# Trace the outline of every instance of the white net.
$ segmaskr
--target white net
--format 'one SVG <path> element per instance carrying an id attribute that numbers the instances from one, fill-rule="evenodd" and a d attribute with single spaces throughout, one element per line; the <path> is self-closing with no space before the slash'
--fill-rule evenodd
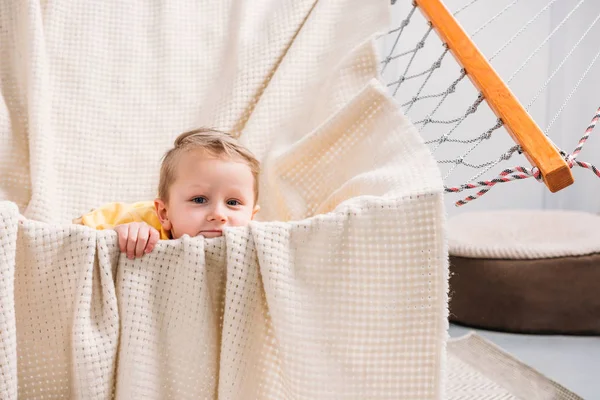
<path id="1" fill-rule="evenodd" d="M 575 150 L 600 102 L 593 88 L 600 71 L 600 48 L 595 41 L 600 33 L 600 4 L 582 1 L 536 0 L 526 1 L 512 0 L 487 1 L 471 0 L 446 0 L 444 3 L 541 129 L 567 156 Z M 439 163 L 447 190 L 464 188 L 466 183 L 492 180 L 504 171 L 518 166 L 531 167 L 503 126 L 502 122 L 492 111 L 482 96 L 417 6 L 409 2 L 394 2 L 392 7 L 393 27 L 388 33 L 379 38 L 382 57 L 381 68 L 382 79 L 421 133 Z M 502 179 L 526 175 L 526 171 L 514 171 Z M 453 200 L 459 200 L 472 193 L 462 192 Z M 491 187 L 483 185 L 484 192 Z"/>

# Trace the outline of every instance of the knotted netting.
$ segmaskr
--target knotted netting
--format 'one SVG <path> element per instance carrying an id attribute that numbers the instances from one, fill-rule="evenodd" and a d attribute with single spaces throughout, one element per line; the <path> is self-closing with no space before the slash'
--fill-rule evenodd
<path id="1" fill-rule="evenodd" d="M 598 60 L 600 49 L 595 40 L 600 33 L 600 6 L 596 3 L 580 1 L 536 0 L 532 1 L 506 0 L 493 2 L 474 0 L 446 0 L 444 4 L 540 128 L 560 150 L 567 165 L 587 168 L 600 177 L 598 170 L 591 164 L 577 159 L 582 147 L 598 119 L 598 98 L 594 89 L 600 67 Z M 502 120 L 490 108 L 481 90 L 470 81 L 469 71 L 459 59 L 454 59 L 452 46 L 442 40 L 437 33 L 445 29 L 429 22 L 418 3 L 392 1 L 393 28 L 379 39 L 382 54 L 381 75 L 389 90 L 424 137 L 442 169 L 446 192 L 459 193 L 454 200 L 460 205 L 481 196 L 497 183 L 531 177 L 542 180 L 539 170 L 521 155 L 523 149 L 507 133 Z"/>

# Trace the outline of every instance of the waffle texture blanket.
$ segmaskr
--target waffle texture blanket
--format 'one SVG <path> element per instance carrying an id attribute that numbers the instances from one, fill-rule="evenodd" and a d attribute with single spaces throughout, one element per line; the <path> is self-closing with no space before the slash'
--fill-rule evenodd
<path id="1" fill-rule="evenodd" d="M 99 2 L 11 0 L 0 2 L 0 288 L 0 398 L 147 399 L 185 398 L 270 399 L 443 398 L 447 311 L 447 264 L 441 179 L 436 164 L 418 134 L 377 80 L 378 61 L 374 36 L 387 28 L 389 1 L 309 0 Z M 93 230 L 67 223 L 74 217 L 106 202 L 153 199 L 161 156 L 179 132 L 200 126 L 210 126 L 235 132 L 263 163 L 260 185 L 261 220 L 216 239 L 190 238 L 160 242 L 152 253 L 132 262 L 119 254 L 114 232 Z"/>

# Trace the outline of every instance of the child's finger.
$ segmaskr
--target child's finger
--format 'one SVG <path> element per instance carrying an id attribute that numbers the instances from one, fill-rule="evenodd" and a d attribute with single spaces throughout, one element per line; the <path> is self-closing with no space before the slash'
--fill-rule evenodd
<path id="1" fill-rule="evenodd" d="M 149 230 L 149 226 L 145 224 L 142 224 L 139 229 L 138 234 L 137 242 L 135 250 L 135 257 L 139 257 L 143 256 L 144 252 L 144 250 L 148 241 L 150 234 Z"/>
<path id="2" fill-rule="evenodd" d="M 129 225 L 129 229 L 127 241 L 127 245 L 126 249 L 127 255 L 128 258 L 133 259 L 135 256 L 135 251 L 137 243 L 138 235 L 139 228 L 137 224 L 133 223 Z"/>
<path id="3" fill-rule="evenodd" d="M 118 226 L 114 228 L 118 235 L 118 242 L 119 248 L 121 252 L 125 252 L 126 250 L 127 242 L 127 238 L 128 228 L 125 226 Z"/>
<path id="4" fill-rule="evenodd" d="M 159 232 L 155 229 L 154 228 L 150 228 L 150 235 L 145 251 L 146 253 L 150 253 L 154 248 L 160 237 L 160 236 Z"/>

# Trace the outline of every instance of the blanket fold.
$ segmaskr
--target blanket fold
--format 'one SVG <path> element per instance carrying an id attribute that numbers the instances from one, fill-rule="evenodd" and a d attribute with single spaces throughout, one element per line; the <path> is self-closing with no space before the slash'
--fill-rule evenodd
<path id="1" fill-rule="evenodd" d="M 14 274 L 14 315 L 10 314 L 13 297 L 4 294 L 2 306 L 3 342 L 0 354 L 4 374 L 0 383 L 8 398 L 34 398 L 41 393 L 51 397 L 90 399 L 131 398 L 313 399 L 342 398 L 386 398 L 407 394 L 436 399 L 441 386 L 445 301 L 444 260 L 436 257 L 444 245 L 435 231 L 422 226 L 437 226 L 442 208 L 436 195 L 423 198 L 370 199 L 359 204 L 340 205 L 334 212 L 297 222 L 253 222 L 249 227 L 229 229 L 222 238 L 210 239 L 184 237 L 174 241 L 160 241 L 152 253 L 133 261 L 120 254 L 115 233 L 78 226 L 51 225 L 32 221 L 17 222 L 18 212 L 13 203 L 0 203 L 0 215 L 13 234 L 1 236 L 2 262 L 0 270 L 5 278 Z M 431 245 L 431 252 L 415 251 L 416 238 Z M 375 235 L 385 231 L 385 238 Z"/>

